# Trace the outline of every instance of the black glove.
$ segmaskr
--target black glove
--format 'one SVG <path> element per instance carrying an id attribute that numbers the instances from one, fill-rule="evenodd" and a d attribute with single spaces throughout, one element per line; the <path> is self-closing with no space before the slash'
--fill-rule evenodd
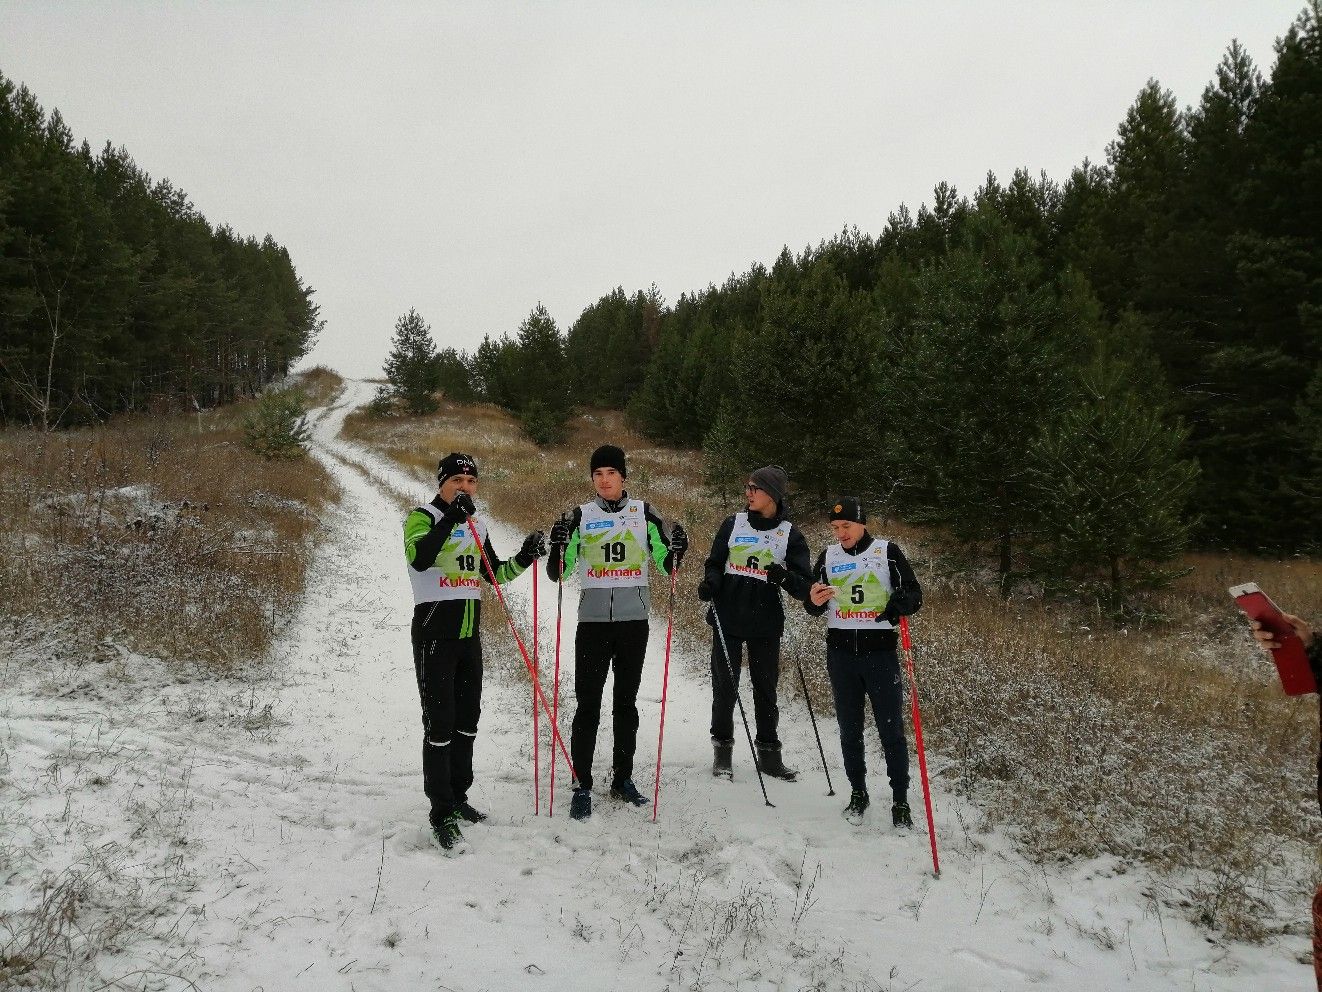
<path id="1" fill-rule="evenodd" d="M 672 528 L 669 542 L 673 565 L 678 566 L 688 547 L 688 537 L 681 524 L 676 523 Z"/>
<path id="2" fill-rule="evenodd" d="M 894 601 L 890 601 L 887 605 L 878 615 L 875 619 L 877 623 L 886 622 L 893 624 L 897 624 L 900 617 L 900 613 Z"/>
<path id="3" fill-rule="evenodd" d="M 443 516 L 447 521 L 453 523 L 461 521 L 476 513 L 476 508 L 470 496 L 464 492 L 458 492 Z"/>
<path id="4" fill-rule="evenodd" d="M 773 561 L 766 567 L 766 573 L 768 581 L 773 585 L 778 586 L 782 586 L 788 577 L 789 573 L 787 568 L 782 564 Z"/>
<path id="5" fill-rule="evenodd" d="M 538 558 L 546 554 L 545 536 L 541 530 L 531 533 L 526 537 L 519 552 L 515 557 L 515 562 L 525 569 Z"/>
<path id="6" fill-rule="evenodd" d="M 550 530 L 550 544 L 554 547 L 562 548 L 567 548 L 570 540 L 570 519 L 566 517 L 560 517 Z"/>
<path id="7" fill-rule="evenodd" d="M 711 602 L 715 596 L 716 590 L 713 584 L 709 580 L 705 579 L 697 585 L 697 594 L 700 601 L 705 602 Z"/>

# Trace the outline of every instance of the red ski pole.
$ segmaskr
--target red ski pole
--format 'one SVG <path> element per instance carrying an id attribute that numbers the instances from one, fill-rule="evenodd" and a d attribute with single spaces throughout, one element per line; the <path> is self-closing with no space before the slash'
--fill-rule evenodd
<path id="1" fill-rule="evenodd" d="M 939 879 L 940 873 L 932 805 L 922 732 L 917 689 L 907 617 L 901 617 L 899 623 L 907 673 L 910 686 L 911 705 L 919 763 L 934 871 L 934 877 Z"/>
<path id="2" fill-rule="evenodd" d="M 534 683 L 539 682 L 538 658 L 540 637 L 538 613 L 538 578 L 537 559 L 532 562 L 532 637 L 533 641 L 532 656 L 532 676 Z M 534 773 L 534 815 L 540 815 L 540 789 L 539 726 L 536 693 L 535 689 L 532 696 L 533 743 Z"/>
<path id="3" fill-rule="evenodd" d="M 665 648 L 658 743 L 658 749 L 655 778 L 652 821 L 656 823 L 659 797 L 659 791 L 662 763 L 662 750 L 668 687 L 668 675 L 671 652 L 676 582 L 679 567 L 677 563 L 671 571 L 668 605 L 668 617 Z"/>
<path id="4" fill-rule="evenodd" d="M 531 677 L 534 671 L 531 659 L 522 639 L 517 632 L 500 584 L 497 580 L 486 553 L 483 540 L 478 542 L 479 551 L 484 565 L 495 589 L 510 631 Z M 556 725 L 553 721 L 552 726 L 553 743 L 559 746 L 572 776 L 576 776 L 568 750 Z M 533 677 L 532 681 L 535 697 L 541 704 L 545 712 L 550 716 L 550 708 L 537 680 Z M 474 518 L 470 515 L 467 519 L 476 539 L 477 533 Z"/>
<path id="5" fill-rule="evenodd" d="M 560 673 L 561 642 L 563 604 L 563 584 L 565 568 L 564 559 L 567 548 L 561 548 L 559 576 L 557 582 L 557 602 L 555 652 L 553 689 L 552 724 L 558 726 L 558 704 Z M 548 816 L 553 816 L 556 751 L 552 748 L 550 767 L 550 776 Z M 571 519 L 567 513 L 560 518 L 566 523 Z"/>

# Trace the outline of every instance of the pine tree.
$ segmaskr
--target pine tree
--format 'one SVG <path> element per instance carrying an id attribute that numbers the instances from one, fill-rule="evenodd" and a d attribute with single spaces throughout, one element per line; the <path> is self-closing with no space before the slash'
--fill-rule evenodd
<path id="1" fill-rule="evenodd" d="M 403 402 L 410 413 L 418 415 L 434 412 L 437 408 L 436 392 L 441 385 L 435 345 L 428 325 L 414 308 L 410 308 L 409 312 L 397 319 L 390 352 L 384 367 L 385 375 L 397 398 Z"/>
<path id="2" fill-rule="evenodd" d="M 840 488 L 873 491 L 880 424 L 878 415 L 880 331 L 867 293 L 854 293 L 827 258 L 772 271 L 771 284 L 763 298 L 761 319 L 734 338 L 730 357 L 731 378 L 722 411 L 730 447 L 721 457 L 735 456 L 748 469 L 770 462 L 782 464 L 799 486 L 823 499 Z"/>
<path id="3" fill-rule="evenodd" d="M 472 366 L 467 355 L 453 348 L 444 348 L 436 356 L 439 386 L 446 398 L 460 402 L 469 402 L 477 398 Z"/>
<path id="4" fill-rule="evenodd" d="M 1082 374 L 1078 400 L 1048 421 L 1030 453 L 1032 498 L 1047 547 L 1043 562 L 1057 582 L 1068 577 L 1088 585 L 1100 576 L 1107 585 L 1107 602 L 1113 613 L 1122 610 L 1131 591 L 1162 585 L 1178 573 L 1158 567 L 1173 560 L 1186 546 L 1192 524 L 1183 515 L 1197 476 L 1196 464 L 1180 455 L 1188 431 L 1167 425 L 1162 410 L 1145 401 L 1131 385 L 1132 365 L 1101 351 Z"/>
<path id="5" fill-rule="evenodd" d="M 517 396 L 514 409 L 519 415 L 525 430 L 536 444 L 542 445 L 561 442 L 566 434 L 566 422 L 571 411 L 573 397 L 564 348 L 564 341 L 552 317 L 542 304 L 538 303 L 521 324 L 517 333 L 515 365 L 518 371 Z"/>
<path id="6" fill-rule="evenodd" d="M 1086 316 L 1065 309 L 1055 286 L 1044 278 L 1028 239 L 1012 230 L 992 211 L 985 207 L 969 217 L 963 243 L 949 252 L 943 265 L 927 270 L 919 279 L 920 301 L 912 335 L 905 348 L 888 363 L 885 390 L 891 401 L 879 407 L 883 417 L 894 408 L 894 419 L 888 418 L 884 451 L 895 453 L 903 498 L 914 515 L 949 527 L 963 540 L 995 546 L 1002 588 L 1007 593 L 1012 576 L 1014 543 L 1031 530 L 1034 517 L 1030 479 L 1029 451 L 1042 422 L 1070 393 L 1069 373 L 1086 337 Z"/>

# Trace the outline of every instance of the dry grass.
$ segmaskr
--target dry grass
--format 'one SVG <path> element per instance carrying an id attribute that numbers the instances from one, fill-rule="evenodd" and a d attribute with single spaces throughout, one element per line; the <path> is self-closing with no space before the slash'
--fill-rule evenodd
<path id="1" fill-rule="evenodd" d="M 1285 699 L 1269 662 L 1254 648 L 1225 590 L 1232 584 L 1255 580 L 1285 609 L 1322 621 L 1322 562 L 1306 559 L 1275 561 L 1224 555 L 1188 555 L 1189 575 L 1144 603 L 1142 626 L 1120 629 L 1084 607 L 1029 598 L 1004 602 L 994 593 L 991 575 L 929 530 L 882 519 L 871 528 L 905 547 L 929 595 L 913 625 L 925 729 L 935 770 L 980 806 L 988 821 L 1011 828 L 1028 854 L 1040 860 L 1110 855 L 1146 865 L 1167 880 L 1164 898 L 1201 923 L 1238 939 L 1262 939 L 1288 926 L 1314 884 L 1318 815 L 1313 776 L 1318 743 L 1317 701 Z M 701 453 L 658 448 L 629 433 L 618 414 L 597 411 L 575 419 L 568 444 L 540 450 L 521 437 L 513 420 L 496 408 L 446 405 L 434 416 L 410 421 L 352 416 L 345 431 L 422 475 L 432 472 L 437 458 L 451 450 L 469 451 L 483 467 L 483 494 L 499 517 L 523 529 L 548 528 L 558 512 L 590 495 L 586 458 L 598 443 L 618 443 L 630 453 L 630 490 L 652 502 L 667 520 L 680 519 L 694 537 L 693 557 L 678 579 L 677 628 L 705 640 L 704 608 L 695 595 L 701 560 L 720 520 L 737 506 L 736 493 L 717 498 L 701 487 Z M 799 696 L 795 661 L 802 665 L 819 717 L 831 711 L 820 623 L 791 608 L 782 653 L 782 693 Z M 830 540 L 825 520 L 800 522 L 813 550 Z M 808 767 L 812 741 L 789 742 Z M 665 579 L 654 579 L 654 601 L 664 605 Z M 821 729 L 829 749 L 835 737 L 829 719 Z"/>
<path id="2" fill-rule="evenodd" d="M 343 379 L 334 371 L 325 366 L 319 365 L 298 372 L 289 377 L 288 384 L 294 386 L 303 392 L 309 408 L 313 408 L 329 406 L 344 388 Z"/>
<path id="3" fill-rule="evenodd" d="M 71 644 L 90 645 L 107 637 L 132 649 L 182 660 L 229 664 L 258 656 L 297 603 L 317 526 L 317 513 L 337 494 L 330 476 L 312 459 L 269 463 L 252 454 L 242 444 L 242 405 L 196 417 L 127 416 L 97 428 L 47 435 L 16 431 L 0 434 L 0 456 L 8 468 L 0 484 L 0 601 L 10 618 L 61 631 Z"/>

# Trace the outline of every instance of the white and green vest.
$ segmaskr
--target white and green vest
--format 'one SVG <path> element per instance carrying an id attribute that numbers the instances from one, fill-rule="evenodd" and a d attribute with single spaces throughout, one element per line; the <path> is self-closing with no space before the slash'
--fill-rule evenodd
<path id="1" fill-rule="evenodd" d="M 725 574 L 737 575 L 767 582 L 766 568 L 772 562 L 785 565 L 791 524 L 784 520 L 773 529 L 759 531 L 750 526 L 748 513 L 742 512 L 735 515 L 728 546 Z"/>
<path id="2" fill-rule="evenodd" d="M 486 540 L 486 531 L 483 525 L 475 521 L 471 527 L 465 520 L 454 527 L 431 567 L 423 571 L 408 567 L 416 604 L 441 601 L 481 599 L 481 577 L 480 572 L 482 548 Z M 434 527 L 440 520 L 440 511 L 428 504 L 417 509 L 431 516 Z"/>
<path id="3" fill-rule="evenodd" d="M 837 590 L 837 595 L 828 600 L 827 626 L 833 629 L 893 629 L 892 623 L 875 620 L 885 608 L 893 591 L 887 554 L 888 542 L 874 538 L 872 544 L 859 555 L 851 555 L 838 543 L 827 547 L 824 563 L 827 582 Z"/>
<path id="4" fill-rule="evenodd" d="M 629 499 L 620 512 L 610 512 L 602 509 L 595 501 L 581 505 L 579 558 L 582 584 L 585 588 L 615 588 L 647 585 L 646 564 L 649 544 L 643 500 Z"/>

